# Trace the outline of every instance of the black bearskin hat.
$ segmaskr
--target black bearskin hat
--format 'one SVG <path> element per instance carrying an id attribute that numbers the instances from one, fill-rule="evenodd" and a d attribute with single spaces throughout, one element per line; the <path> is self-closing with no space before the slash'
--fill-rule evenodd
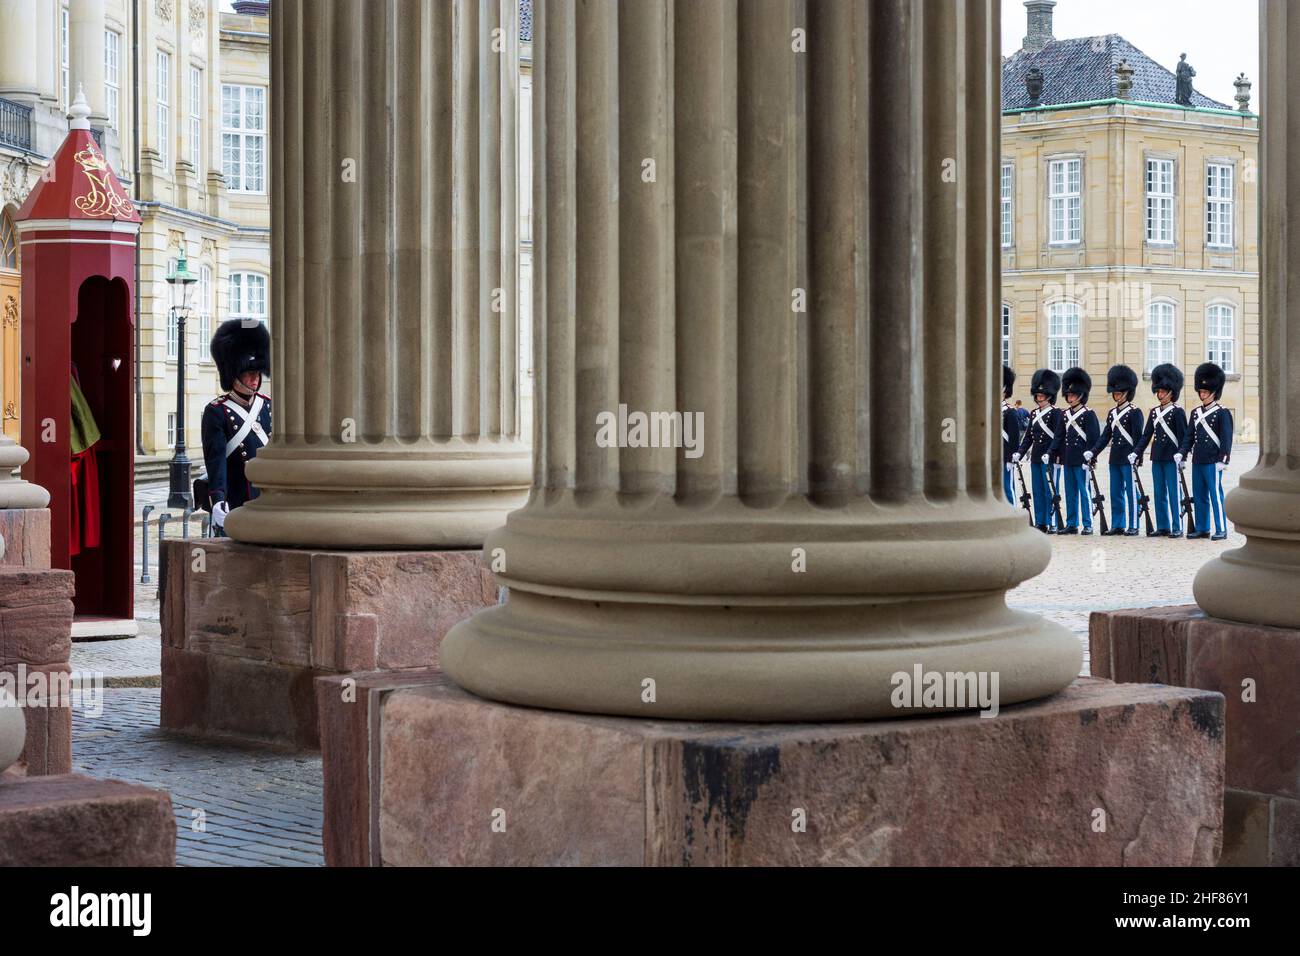
<path id="1" fill-rule="evenodd" d="M 1016 373 L 1008 366 L 1003 364 L 1003 398 L 1010 398 L 1016 378 Z"/>
<path id="2" fill-rule="evenodd" d="M 210 353 L 218 369 L 221 387 L 225 391 L 229 391 L 240 374 L 249 371 L 258 371 L 265 377 L 270 377 L 270 336 L 265 324 L 259 321 L 230 319 L 221 324 L 214 335 L 210 347 Z"/>
<path id="3" fill-rule="evenodd" d="M 1032 396 L 1041 392 L 1047 395 L 1049 403 L 1055 404 L 1056 399 L 1061 385 L 1061 379 L 1057 372 L 1050 369 L 1037 369 L 1032 378 L 1030 392 Z"/>
<path id="4" fill-rule="evenodd" d="M 1121 364 L 1112 366 L 1108 371 L 1107 378 L 1107 389 L 1108 393 L 1125 392 L 1128 401 L 1133 401 L 1138 381 L 1137 373 L 1129 366 Z"/>
<path id="5" fill-rule="evenodd" d="M 1089 396 L 1092 383 L 1090 375 L 1083 369 L 1079 367 L 1072 367 L 1064 372 L 1061 379 L 1063 392 L 1067 394 L 1073 393 L 1080 395 L 1080 404 L 1086 404 Z"/>
<path id="6" fill-rule="evenodd" d="M 1220 399 L 1226 380 L 1226 376 L 1222 368 L 1213 362 L 1205 362 L 1198 366 L 1194 375 L 1195 388 L 1198 392 L 1202 390 L 1208 390 L 1212 392 L 1216 400 Z"/>
<path id="7" fill-rule="evenodd" d="M 1153 394 L 1161 389 L 1172 392 L 1172 400 L 1177 401 L 1184 383 L 1183 373 L 1174 365 L 1165 363 L 1154 367 L 1151 372 L 1151 385 Z"/>

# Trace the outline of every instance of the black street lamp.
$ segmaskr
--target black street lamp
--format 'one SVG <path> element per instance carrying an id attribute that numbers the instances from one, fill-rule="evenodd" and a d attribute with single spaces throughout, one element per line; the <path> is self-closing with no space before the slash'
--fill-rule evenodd
<path id="1" fill-rule="evenodd" d="M 190 288 L 199 278 L 188 270 L 184 242 L 180 241 L 176 266 L 168 272 L 166 282 L 172 286 L 172 302 L 170 312 L 175 316 L 177 327 L 177 403 L 174 453 L 169 466 L 170 482 L 168 504 L 169 508 L 192 508 L 191 463 L 186 453 L 185 438 L 185 422 L 186 400 L 185 387 L 186 321 Z M 176 303 L 178 284 L 180 288 L 180 303 Z"/>

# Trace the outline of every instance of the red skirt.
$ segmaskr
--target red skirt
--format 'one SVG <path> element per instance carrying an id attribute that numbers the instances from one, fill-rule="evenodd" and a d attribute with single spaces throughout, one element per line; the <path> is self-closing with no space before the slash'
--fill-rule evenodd
<path id="1" fill-rule="evenodd" d="M 86 549 L 99 547 L 101 542 L 101 517 L 97 459 L 94 445 L 82 452 L 71 456 L 70 470 L 71 484 L 69 534 L 69 554 L 75 555 Z"/>

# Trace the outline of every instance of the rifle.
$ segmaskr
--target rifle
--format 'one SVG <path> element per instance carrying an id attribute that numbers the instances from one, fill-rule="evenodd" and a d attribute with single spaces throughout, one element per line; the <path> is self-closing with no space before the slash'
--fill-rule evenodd
<path id="1" fill-rule="evenodd" d="M 1058 533 L 1065 530 L 1066 525 L 1061 512 L 1060 505 L 1061 498 L 1058 489 L 1052 476 L 1053 472 L 1053 465 L 1050 463 L 1044 466 L 1046 479 L 1052 494 L 1052 510 L 1057 525 Z"/>
<path id="2" fill-rule="evenodd" d="M 1022 491 L 1020 498 L 1021 505 L 1027 512 L 1030 525 L 1035 527 L 1035 520 L 1031 505 L 1031 495 L 1025 482 L 1020 464 L 1017 460 L 1014 465 L 1019 479 Z"/>
<path id="3" fill-rule="evenodd" d="M 1195 516 L 1193 510 L 1193 499 L 1188 489 L 1183 468 L 1179 467 L 1177 469 L 1182 490 L 1182 498 L 1180 504 L 1180 517 L 1184 515 L 1188 515 L 1188 528 L 1199 532 L 1199 528 L 1196 528 L 1195 521 Z"/>
<path id="4" fill-rule="evenodd" d="M 1099 518 L 1101 535 L 1109 535 L 1109 528 L 1104 509 L 1105 497 L 1100 491 L 1095 472 L 1095 460 L 1088 465 L 1088 471 L 1091 478 L 1094 494 L 1091 499 L 1094 507 L 1093 514 Z"/>
<path id="5" fill-rule="evenodd" d="M 1139 493 L 1138 500 L 1138 504 L 1141 510 L 1145 520 L 1146 536 L 1154 536 L 1154 530 L 1149 507 L 1149 497 L 1145 491 L 1140 478 L 1140 470 L 1136 464 L 1131 464 L 1134 479 Z"/>

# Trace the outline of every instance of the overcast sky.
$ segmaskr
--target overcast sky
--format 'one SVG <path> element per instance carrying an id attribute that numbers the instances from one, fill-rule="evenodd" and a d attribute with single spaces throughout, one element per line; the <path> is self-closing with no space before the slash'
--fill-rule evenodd
<path id="1" fill-rule="evenodd" d="M 1258 42 L 1258 0 L 1058 0 L 1054 13 L 1053 35 L 1059 39 L 1117 33 L 1171 71 L 1183 52 L 1197 73 L 1192 85 L 1199 92 L 1235 108 L 1233 79 L 1243 70 L 1255 84 L 1252 94 L 1252 110 L 1259 107 Z M 1002 0 L 1002 53 L 1007 56 L 1019 49 L 1026 30 L 1026 13 L 1022 0 Z"/>

